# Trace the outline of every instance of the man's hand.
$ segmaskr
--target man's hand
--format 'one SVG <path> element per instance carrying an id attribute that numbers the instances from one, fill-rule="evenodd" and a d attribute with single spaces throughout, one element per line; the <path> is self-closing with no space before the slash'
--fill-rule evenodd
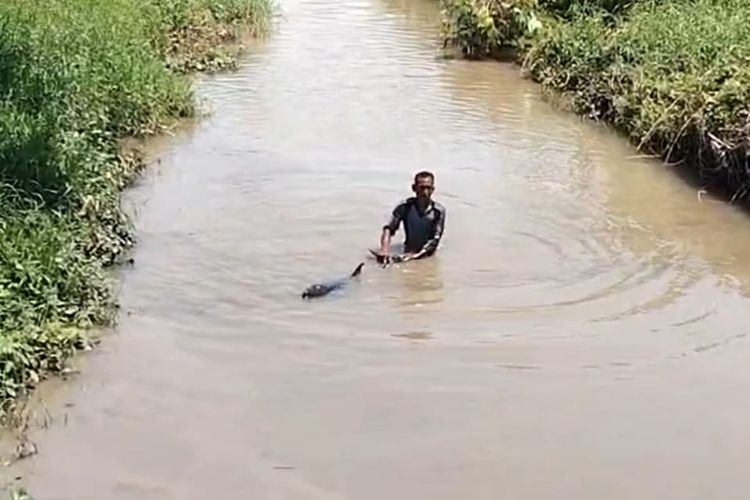
<path id="1" fill-rule="evenodd" d="M 402 263 L 419 258 L 420 254 L 420 253 L 415 254 L 405 253 L 407 254 L 396 255 L 398 256 L 393 256 L 391 259 L 393 262 Z"/>
<path id="2" fill-rule="evenodd" d="M 387 250 L 389 249 L 381 249 L 377 251 L 370 249 L 370 253 L 375 257 L 376 261 L 386 267 L 392 263 L 403 263 L 420 258 L 426 253 L 422 251 L 414 254 L 410 253 L 399 254 L 391 256 Z"/>
<path id="3" fill-rule="evenodd" d="M 391 262 L 391 258 L 386 248 L 385 252 L 382 248 L 377 251 L 370 249 L 370 253 L 375 257 L 377 263 L 383 264 L 383 267 L 385 267 Z"/>
<path id="4" fill-rule="evenodd" d="M 392 235 L 391 231 L 388 227 L 384 227 L 381 236 L 380 243 L 380 247 L 377 252 L 373 252 L 378 258 L 378 262 L 387 262 L 390 258 L 390 246 Z"/>

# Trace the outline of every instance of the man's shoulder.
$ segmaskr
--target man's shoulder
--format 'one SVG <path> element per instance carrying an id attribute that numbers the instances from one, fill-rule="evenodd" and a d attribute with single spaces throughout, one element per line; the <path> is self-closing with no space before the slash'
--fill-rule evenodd
<path id="1" fill-rule="evenodd" d="M 416 198 L 414 197 L 410 197 L 403 199 L 396 204 L 396 209 L 403 209 L 408 207 L 413 204 L 416 200 Z"/>
<path id="2" fill-rule="evenodd" d="M 433 200 L 433 208 L 437 211 L 443 214 L 447 213 L 446 212 L 446 210 L 445 206 L 438 202 Z"/>

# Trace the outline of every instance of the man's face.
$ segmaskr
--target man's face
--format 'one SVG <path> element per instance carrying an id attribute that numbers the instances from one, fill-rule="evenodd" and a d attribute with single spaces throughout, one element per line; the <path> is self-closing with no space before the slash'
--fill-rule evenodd
<path id="1" fill-rule="evenodd" d="M 423 199 L 430 199 L 432 194 L 434 190 L 434 180 L 430 177 L 427 176 L 418 178 L 412 188 L 417 197 Z"/>

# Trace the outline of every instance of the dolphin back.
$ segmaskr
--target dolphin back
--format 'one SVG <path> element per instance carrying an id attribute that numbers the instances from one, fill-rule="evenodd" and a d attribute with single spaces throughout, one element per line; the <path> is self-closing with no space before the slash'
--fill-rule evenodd
<path id="1" fill-rule="evenodd" d="M 349 276 L 338 280 L 319 283 L 312 285 L 305 290 L 302 295 L 303 298 L 309 298 L 322 297 L 335 290 L 344 287 L 349 280 L 359 275 L 364 265 L 362 261 Z"/>

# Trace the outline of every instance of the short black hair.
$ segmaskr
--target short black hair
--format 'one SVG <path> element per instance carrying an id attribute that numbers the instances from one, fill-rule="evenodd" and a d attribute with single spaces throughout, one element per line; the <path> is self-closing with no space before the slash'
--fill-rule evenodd
<path id="1" fill-rule="evenodd" d="M 421 178 L 428 177 L 432 180 L 434 181 L 434 177 L 435 178 L 433 173 L 429 171 L 424 170 L 415 174 L 414 179 L 414 183 L 415 183 Z"/>

